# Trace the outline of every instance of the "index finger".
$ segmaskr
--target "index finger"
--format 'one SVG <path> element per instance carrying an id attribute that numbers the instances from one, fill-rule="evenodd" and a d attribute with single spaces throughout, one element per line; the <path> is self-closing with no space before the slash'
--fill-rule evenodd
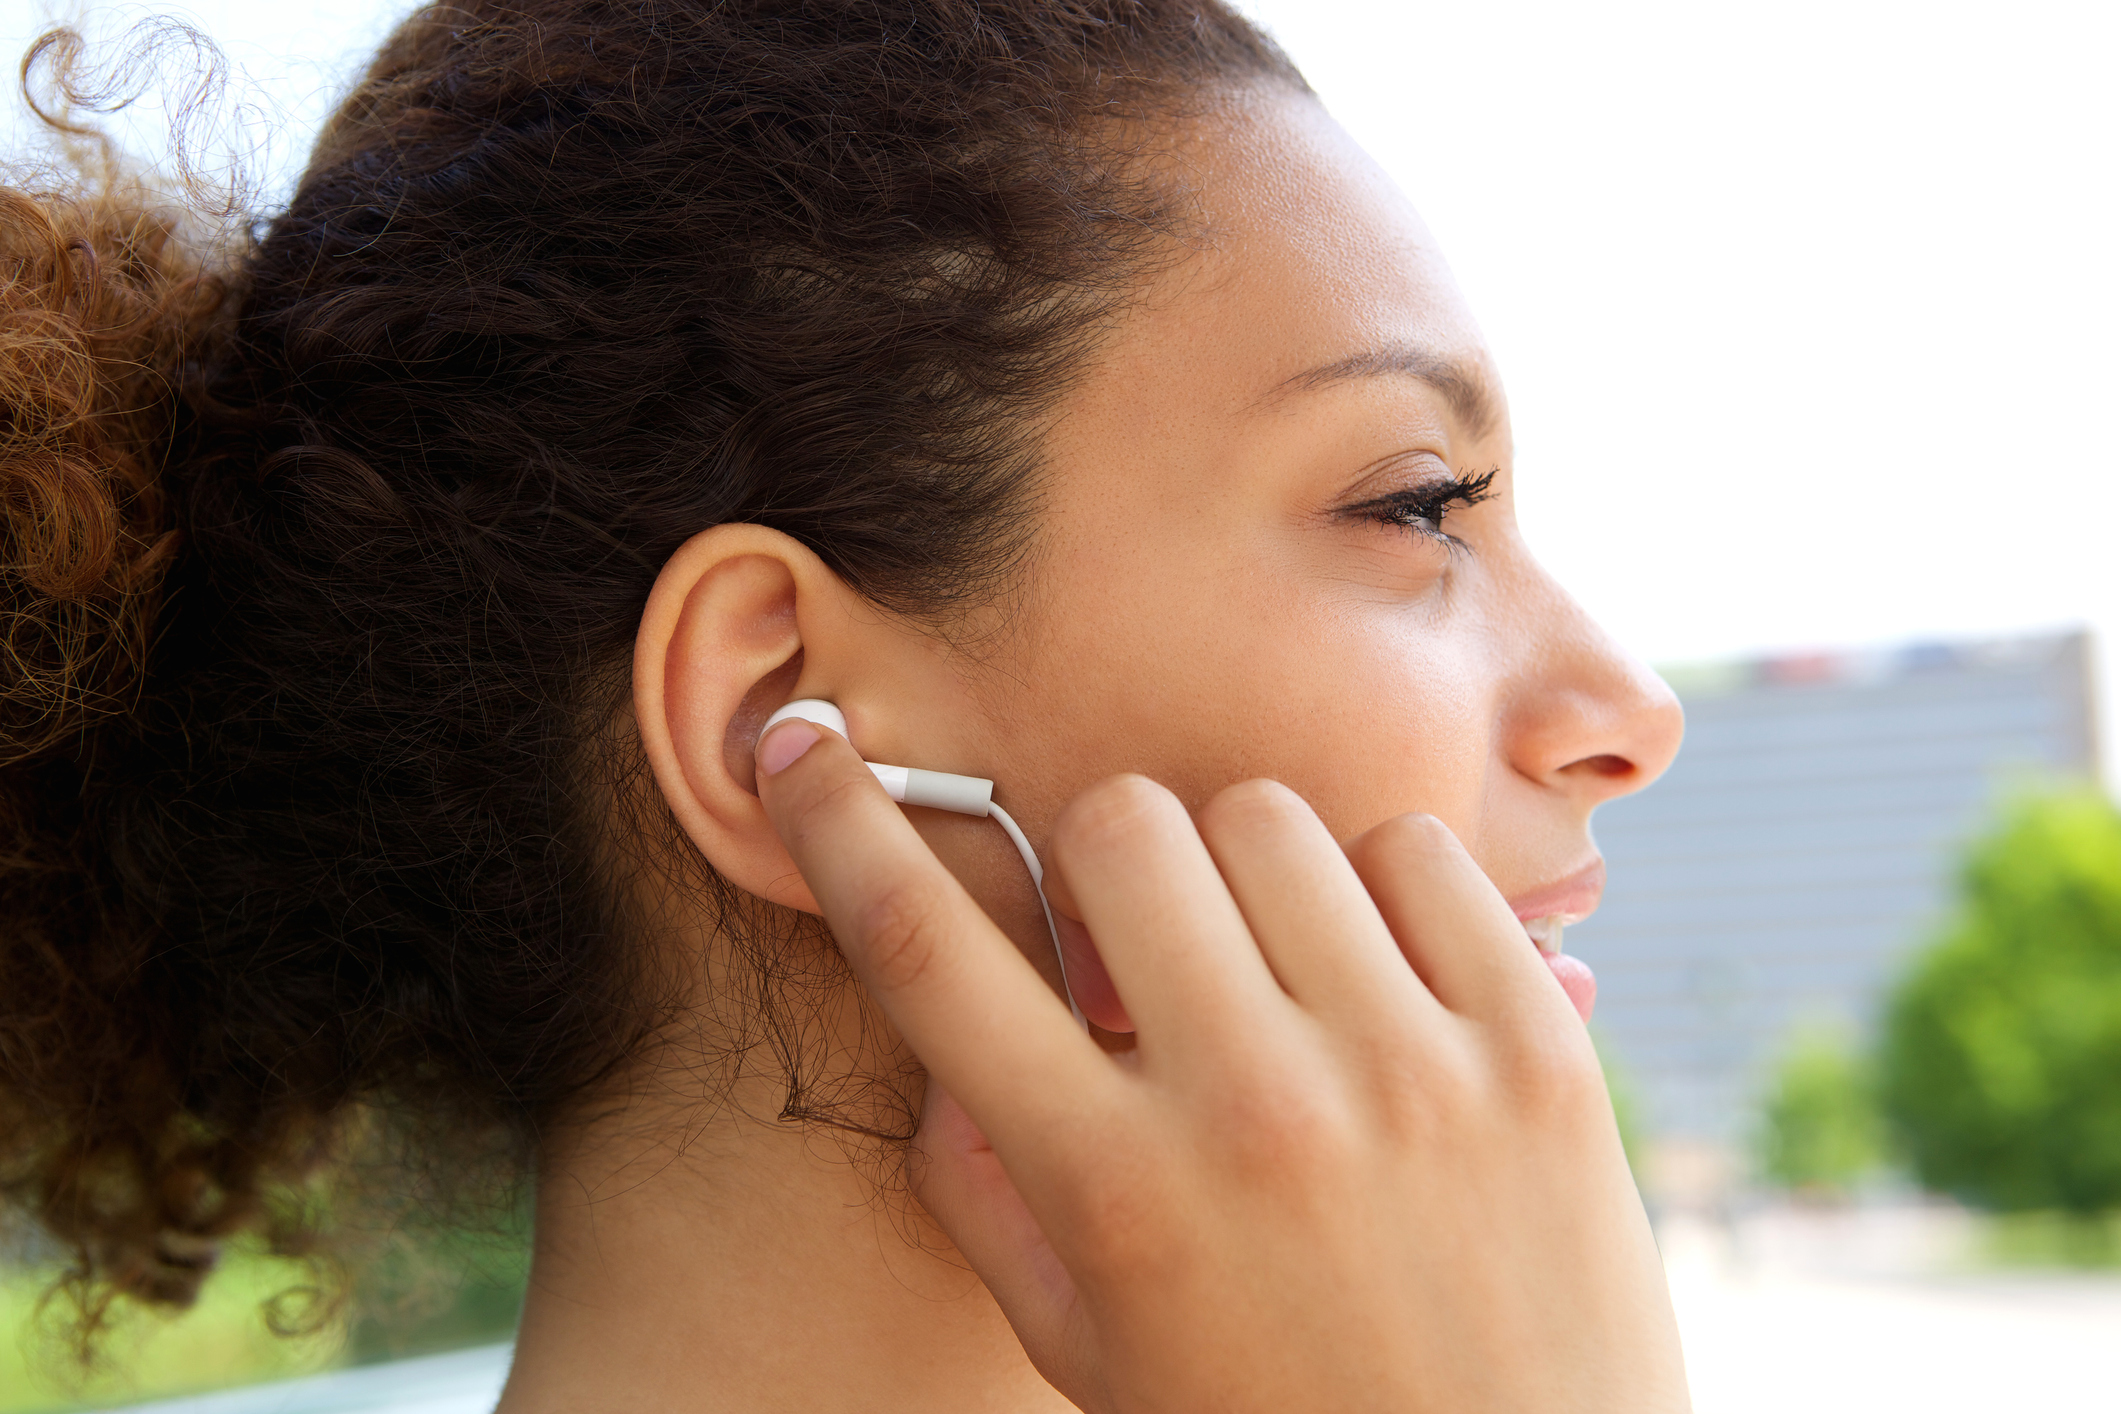
<path id="1" fill-rule="evenodd" d="M 918 1055 L 1001 1149 L 1043 1134 L 1048 1143 L 1111 1075 L 1102 1055 L 1074 1023 L 1040 975 L 943 866 L 843 737 L 808 722 L 788 720 L 759 742 L 761 800 L 851 964 Z M 770 775 L 767 768 L 797 744 L 783 733 L 815 732 L 816 741 Z"/>

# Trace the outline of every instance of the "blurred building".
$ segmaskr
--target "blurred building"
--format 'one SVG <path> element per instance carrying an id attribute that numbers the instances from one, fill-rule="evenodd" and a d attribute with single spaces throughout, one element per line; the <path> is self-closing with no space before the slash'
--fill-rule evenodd
<path id="1" fill-rule="evenodd" d="M 2078 634 L 1960 644 L 1926 644 L 1879 652 L 1762 659 L 1666 673 L 1687 706 L 1687 742 L 1671 771 L 1647 792 L 1600 808 L 1594 827 L 1609 864 L 1609 887 L 1600 913 L 1568 934 L 1568 944 L 1599 976 L 1596 1027 L 1603 1051 L 1618 1061 L 1641 1106 L 1643 1127 L 1657 1138 L 1729 1148 L 1744 1141 L 1766 1074 L 1795 1024 L 1813 1019 L 1867 1028 L 1903 960 L 1931 936 L 1948 903 L 1958 851 L 2014 786 L 2096 775 L 2090 636 Z"/>

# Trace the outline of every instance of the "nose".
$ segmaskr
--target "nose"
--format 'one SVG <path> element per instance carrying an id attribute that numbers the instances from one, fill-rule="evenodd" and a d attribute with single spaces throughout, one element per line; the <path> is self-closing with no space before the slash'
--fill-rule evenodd
<path id="1" fill-rule="evenodd" d="M 1663 773 L 1678 752 L 1684 729 L 1683 711 L 1672 689 L 1645 664 L 1624 650 L 1563 590 L 1543 575 L 1536 632 L 1518 639 L 1525 649 L 1502 724 L 1504 748 L 1514 770 L 1538 784 L 1571 797 L 1586 813 L 1601 802 L 1642 789 Z"/>

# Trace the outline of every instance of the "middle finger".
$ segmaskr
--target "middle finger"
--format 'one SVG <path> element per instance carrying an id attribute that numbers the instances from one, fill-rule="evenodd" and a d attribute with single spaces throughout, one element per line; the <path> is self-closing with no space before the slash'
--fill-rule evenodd
<path id="1" fill-rule="evenodd" d="M 1146 1062 L 1158 1048 L 1189 1038 L 1234 1042 L 1251 1035 L 1275 1004 L 1286 1003 L 1233 898 L 1185 808 L 1170 791 L 1140 776 L 1124 776 L 1094 786 L 1064 809 L 1053 830 L 1055 867 L 1073 912 L 1082 919 L 1140 1036 Z"/>
<path id="2" fill-rule="evenodd" d="M 1441 1008 L 1406 962 L 1391 931 L 1344 851 L 1312 809 L 1287 786 L 1258 779 L 1224 789 L 1201 813 L 1199 830 L 1279 984 L 1306 1010 L 1326 1017 L 1388 1016 L 1394 1026 L 1405 1024 L 1410 1008 Z"/>

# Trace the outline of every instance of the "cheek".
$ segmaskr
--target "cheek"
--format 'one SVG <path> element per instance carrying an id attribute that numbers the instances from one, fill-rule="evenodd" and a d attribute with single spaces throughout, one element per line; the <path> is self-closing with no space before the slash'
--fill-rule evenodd
<path id="1" fill-rule="evenodd" d="M 1194 808 L 1224 787 L 1256 776 L 1277 779 L 1303 795 L 1341 839 L 1409 810 L 1431 813 L 1465 837 L 1474 829 L 1492 745 L 1493 713 L 1479 671 L 1478 646 L 1463 627 L 1396 606 L 1334 603 L 1329 593 L 1308 596 L 1280 577 L 1200 573 L 1157 592 L 1082 595 L 1054 617 L 1021 681 L 1019 726 L 1042 738 L 1054 807 L 1091 782 L 1122 771 L 1139 772 L 1168 786 Z"/>
<path id="2" fill-rule="evenodd" d="M 1259 775 L 1271 775 L 1304 795 L 1338 837 L 1346 840 L 1395 815 L 1416 811 L 1434 815 L 1467 840 L 1475 832 L 1493 747 L 1491 697 L 1477 670 L 1478 657 L 1446 628 L 1417 629 L 1366 612 L 1354 621 L 1306 625 L 1301 638 L 1300 671 L 1282 676 L 1258 706 L 1258 720 L 1272 724 L 1263 735 Z"/>

